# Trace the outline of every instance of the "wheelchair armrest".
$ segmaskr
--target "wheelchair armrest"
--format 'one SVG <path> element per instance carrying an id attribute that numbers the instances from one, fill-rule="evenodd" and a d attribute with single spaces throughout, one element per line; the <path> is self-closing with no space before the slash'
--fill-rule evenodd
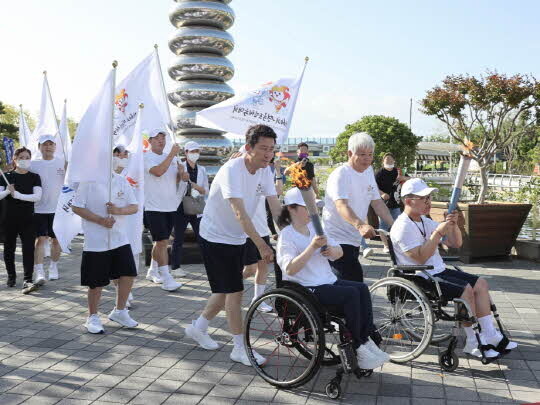
<path id="1" fill-rule="evenodd" d="M 456 256 L 442 256 L 443 261 L 446 262 L 453 262 L 460 261 L 460 258 Z"/>
<path id="2" fill-rule="evenodd" d="M 418 271 L 433 270 L 433 266 L 431 265 L 398 265 L 393 267 L 394 270 L 402 271 L 404 273 L 414 274 Z"/>

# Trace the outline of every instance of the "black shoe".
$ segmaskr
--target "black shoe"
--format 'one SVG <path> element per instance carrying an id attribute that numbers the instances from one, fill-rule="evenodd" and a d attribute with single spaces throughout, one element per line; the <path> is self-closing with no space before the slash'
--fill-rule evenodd
<path id="1" fill-rule="evenodd" d="M 28 294 L 31 292 L 36 291 L 39 287 L 39 286 L 31 282 L 24 281 L 22 292 L 24 294 Z"/>
<path id="2" fill-rule="evenodd" d="M 10 287 L 15 287 L 16 285 L 16 277 L 8 277 L 7 282 L 7 286 Z"/>

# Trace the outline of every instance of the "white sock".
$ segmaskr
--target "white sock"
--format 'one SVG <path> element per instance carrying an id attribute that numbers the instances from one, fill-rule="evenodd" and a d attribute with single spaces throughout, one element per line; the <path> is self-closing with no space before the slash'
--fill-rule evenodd
<path id="1" fill-rule="evenodd" d="M 259 284 L 255 283 L 254 286 L 254 299 L 256 299 L 262 295 L 265 292 L 266 284 Z"/>
<path id="2" fill-rule="evenodd" d="M 493 317 L 491 314 L 483 317 L 478 318 L 478 321 L 480 325 L 482 332 L 485 336 L 491 336 L 495 334 L 496 332 L 493 321 Z"/>
<path id="3" fill-rule="evenodd" d="M 209 325 L 209 320 L 208 320 L 201 314 L 197 320 L 195 322 L 194 326 L 203 332 L 206 333 Z"/>
<path id="4" fill-rule="evenodd" d="M 35 264 L 35 270 L 43 271 L 43 264 Z"/>
<path id="5" fill-rule="evenodd" d="M 157 268 L 160 273 L 162 276 L 166 274 L 169 274 L 169 266 L 167 265 L 163 266 L 161 266 Z"/>
<path id="6" fill-rule="evenodd" d="M 156 262 L 153 258 L 151 261 L 150 270 L 155 270 L 157 271 L 159 267 L 157 261 Z"/>
<path id="7" fill-rule="evenodd" d="M 58 262 L 52 261 L 51 260 L 49 268 L 57 268 L 57 266 Z"/>
<path id="8" fill-rule="evenodd" d="M 475 333 L 473 327 L 463 327 L 464 330 L 466 335 L 467 341 L 475 341 L 476 343 L 476 338 Z"/>
<path id="9" fill-rule="evenodd" d="M 239 334 L 237 335 L 233 335 L 233 340 L 234 346 L 239 348 L 244 347 L 244 336 L 243 334 Z"/>

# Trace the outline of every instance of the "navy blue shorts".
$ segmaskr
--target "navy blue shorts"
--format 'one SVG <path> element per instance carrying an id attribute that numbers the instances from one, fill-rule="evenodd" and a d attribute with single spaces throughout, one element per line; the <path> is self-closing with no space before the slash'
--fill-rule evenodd
<path id="1" fill-rule="evenodd" d="M 137 272 L 135 263 L 131 248 L 129 244 L 110 250 L 101 252 L 83 251 L 81 263 L 81 285 L 86 286 L 92 289 L 98 287 L 103 287 L 109 284 L 110 280 L 114 280 L 124 276 L 137 277 Z"/>
<path id="2" fill-rule="evenodd" d="M 479 277 L 468 273 L 449 269 L 447 269 L 442 272 L 433 275 L 433 277 L 438 278 L 439 283 L 444 299 L 449 301 L 455 298 L 459 298 L 463 294 L 464 290 L 467 285 L 474 287 Z"/>
<path id="3" fill-rule="evenodd" d="M 236 293 L 244 290 L 243 279 L 244 255 L 245 244 L 239 245 L 234 245 L 211 242 L 199 236 L 199 242 L 201 249 L 204 264 L 212 293 Z"/>
<path id="4" fill-rule="evenodd" d="M 41 236 L 47 237 L 56 238 L 53 229 L 53 224 L 55 213 L 34 213 L 34 221 L 37 238 Z"/>
<path id="5" fill-rule="evenodd" d="M 244 253 L 244 265 L 251 265 L 257 263 L 262 259 L 260 253 L 258 249 L 254 243 L 250 238 L 247 238 Z M 266 244 L 272 248 L 269 236 L 265 236 L 261 238 L 266 242 Z"/>
<path id="6" fill-rule="evenodd" d="M 148 230 L 149 228 L 153 241 L 155 242 L 169 239 L 175 222 L 176 216 L 176 211 L 170 212 L 146 211 L 144 214 L 146 219 Z"/>

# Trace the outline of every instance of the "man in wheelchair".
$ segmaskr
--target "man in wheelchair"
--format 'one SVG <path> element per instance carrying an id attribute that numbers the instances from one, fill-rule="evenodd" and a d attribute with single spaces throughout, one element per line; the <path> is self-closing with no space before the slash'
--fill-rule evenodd
<path id="1" fill-rule="evenodd" d="M 344 254 L 339 244 L 323 236 L 317 236 L 299 189 L 293 188 L 286 193 L 282 210 L 278 223 L 282 229 L 278 242 L 276 255 L 278 264 L 283 271 L 283 279 L 298 283 L 312 291 L 320 303 L 325 307 L 341 308 L 345 316 L 346 326 L 352 336 L 353 345 L 356 350 L 359 368 L 367 370 L 375 369 L 389 360 L 389 355 L 380 350 L 370 337 L 370 333 L 374 330 L 371 297 L 367 286 L 361 282 L 338 280 L 332 271 L 328 261 L 338 259 Z"/>
<path id="2" fill-rule="evenodd" d="M 467 315 L 476 317 L 479 323 L 480 335 L 480 341 L 486 358 L 492 359 L 517 347 L 517 343 L 509 341 L 500 331 L 495 328 L 493 316 L 491 312 L 491 303 L 488 284 L 486 280 L 477 276 L 456 270 L 447 269 L 438 249 L 440 242 L 449 247 L 459 248 L 462 243 L 461 231 L 458 226 L 458 214 L 454 212 L 447 214 L 445 222 L 438 223 L 427 217 L 431 208 L 431 194 L 438 189 L 428 187 L 423 180 L 417 178 L 409 180 L 402 185 L 401 194 L 405 206 L 404 211 L 395 221 L 390 234 L 396 261 L 398 265 L 428 265 L 433 266 L 433 270 L 426 270 L 418 274 L 426 279 L 437 280 L 444 300 L 449 302 L 459 297 L 467 302 L 473 313 Z M 471 322 L 463 322 L 466 338 L 464 352 L 476 357 L 483 357 Z"/>

